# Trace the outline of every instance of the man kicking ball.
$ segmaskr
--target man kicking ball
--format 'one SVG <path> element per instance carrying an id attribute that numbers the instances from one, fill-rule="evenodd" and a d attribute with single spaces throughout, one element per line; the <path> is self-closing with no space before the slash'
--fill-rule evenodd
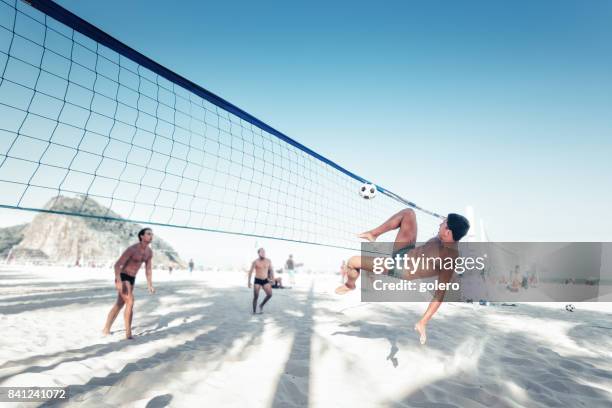
<path id="1" fill-rule="evenodd" d="M 153 253 L 150 247 L 153 237 L 153 231 L 149 228 L 144 228 L 138 233 L 139 243 L 128 247 L 115 264 L 114 268 L 115 272 L 115 286 L 118 292 L 117 300 L 110 311 L 107 318 L 106 324 L 103 330 L 103 335 L 109 335 L 112 324 L 121 310 L 125 305 L 124 317 L 126 334 L 126 339 L 132 339 L 131 327 L 132 321 L 134 301 L 134 296 L 133 292 L 134 288 L 135 278 L 142 264 L 145 264 L 148 291 L 152 295 L 155 291 L 152 282 L 152 261 Z"/>
<path id="2" fill-rule="evenodd" d="M 251 277 L 254 270 L 255 274 L 252 309 L 253 307 L 253 314 L 256 313 L 257 302 L 260 290 L 262 286 L 266 294 L 265 298 L 259 306 L 259 314 L 263 313 L 263 306 L 269 301 L 272 296 L 272 287 L 269 278 L 274 282 L 274 274 L 271 261 L 265 257 L 265 250 L 261 247 L 258 251 L 258 259 L 254 260 L 249 271 L 248 278 L 248 287 L 251 288 Z"/>
<path id="3" fill-rule="evenodd" d="M 392 216 L 391 218 L 375 229 L 363 233 L 358 236 L 373 243 L 381 234 L 399 228 L 394 244 L 392 258 L 398 256 L 402 259 L 406 255 L 411 258 L 422 257 L 443 259 L 450 258 L 454 260 L 459 256 L 457 242 L 466 235 L 470 226 L 468 220 L 463 216 L 452 213 L 440 224 L 437 236 L 431 239 L 421 246 L 415 247 L 417 235 L 417 226 L 416 215 L 412 209 L 405 209 Z M 437 276 L 439 283 L 446 284 L 450 281 L 454 272 L 453 268 L 443 268 L 442 263 L 435 262 L 433 268 L 426 268 L 424 262 L 414 270 L 404 270 L 395 268 L 385 269 L 383 273 L 400 279 L 409 280 Z M 374 257 L 362 256 L 352 256 L 346 264 L 347 282 L 336 289 L 336 294 L 344 294 L 355 289 L 355 283 L 360 274 L 359 269 L 372 272 L 374 265 Z M 414 327 L 419 332 L 421 345 L 426 342 L 426 325 L 441 305 L 446 290 L 440 289 L 435 292 L 434 296 L 422 318 Z"/>

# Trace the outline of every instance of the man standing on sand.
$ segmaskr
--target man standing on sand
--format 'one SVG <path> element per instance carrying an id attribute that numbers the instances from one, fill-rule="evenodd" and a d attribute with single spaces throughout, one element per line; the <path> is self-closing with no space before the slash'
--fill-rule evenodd
<path id="1" fill-rule="evenodd" d="M 469 231 L 469 221 L 463 216 L 452 213 L 448 215 L 440 225 L 437 236 L 431 239 L 421 246 L 416 247 L 417 229 L 416 215 L 412 209 L 403 209 L 377 228 L 360 234 L 359 237 L 373 242 L 382 234 L 395 229 L 399 229 L 393 248 L 393 258 L 406 255 L 411 258 L 422 256 L 430 258 L 452 258 L 453 262 L 459 255 L 457 242 Z M 437 276 L 440 283 L 447 284 L 451 279 L 455 269 L 449 268 L 424 268 L 423 264 L 416 270 L 405 270 L 393 268 L 384 271 L 383 273 L 400 279 L 409 280 Z M 335 290 L 337 294 L 344 294 L 356 288 L 355 283 L 359 276 L 359 270 L 373 271 L 374 257 L 364 256 L 352 256 L 347 263 L 347 281 Z M 421 344 L 426 343 L 426 325 L 439 308 L 445 295 L 445 290 L 437 290 L 425 313 L 415 327 L 419 334 Z"/>
<path id="2" fill-rule="evenodd" d="M 251 277 L 254 270 L 255 273 L 254 287 L 252 309 L 253 307 L 253 314 L 256 314 L 256 309 L 258 297 L 261 288 L 263 288 L 266 294 L 265 298 L 259 306 L 259 314 L 263 313 L 263 307 L 269 300 L 272 296 L 272 288 L 269 280 L 269 276 L 274 281 L 274 275 L 271 261 L 265 257 L 265 250 L 261 247 L 258 251 L 259 257 L 253 261 L 248 276 L 248 287 L 251 288 Z"/>
<path id="3" fill-rule="evenodd" d="M 122 308 L 125 306 L 124 314 L 124 318 L 126 334 L 126 339 L 132 339 L 131 327 L 132 321 L 134 301 L 134 296 L 133 292 L 134 288 L 135 278 L 143 262 L 145 267 L 148 290 L 150 294 L 156 293 L 152 283 L 152 261 L 153 253 L 150 247 L 153 237 L 153 231 L 149 228 L 144 228 L 138 233 L 139 243 L 129 246 L 114 265 L 115 275 L 115 286 L 118 292 L 116 303 L 109 312 L 103 334 L 108 335 L 114 321 Z"/>

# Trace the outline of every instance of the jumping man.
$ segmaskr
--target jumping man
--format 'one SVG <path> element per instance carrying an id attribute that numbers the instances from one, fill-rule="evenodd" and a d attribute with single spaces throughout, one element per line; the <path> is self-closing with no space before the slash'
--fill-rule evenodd
<path id="1" fill-rule="evenodd" d="M 440 224 L 438 234 L 421 246 L 416 247 L 417 223 L 415 214 L 412 209 L 404 209 L 393 216 L 380 226 L 358 236 L 373 243 L 381 234 L 399 228 L 393 248 L 393 257 L 406 255 L 415 258 L 420 256 L 443 259 L 448 258 L 456 259 L 459 255 L 457 243 L 469 231 L 469 222 L 465 217 L 452 213 Z M 424 268 L 423 264 L 416 270 L 387 269 L 383 273 L 400 279 L 409 280 L 437 276 L 440 283 L 449 283 L 455 270 L 442 268 L 436 262 L 435 268 Z M 355 283 L 359 276 L 361 269 L 371 272 L 373 268 L 374 257 L 362 256 L 352 256 L 346 264 L 347 281 L 335 290 L 337 294 L 344 294 L 355 288 Z M 426 325 L 439 308 L 444 297 L 446 290 L 437 290 L 426 311 L 419 322 L 415 326 L 415 330 L 419 331 L 421 345 L 426 342 Z"/>

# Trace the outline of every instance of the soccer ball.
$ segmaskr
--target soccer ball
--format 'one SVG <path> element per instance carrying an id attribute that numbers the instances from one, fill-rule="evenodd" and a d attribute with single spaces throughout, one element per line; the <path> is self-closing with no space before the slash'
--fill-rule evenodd
<path id="1" fill-rule="evenodd" d="M 573 312 L 575 310 L 575 306 L 571 304 L 567 304 L 565 307 L 565 310 L 571 312 Z"/>
<path id="2" fill-rule="evenodd" d="M 372 199 L 375 197 L 377 190 L 376 186 L 373 184 L 368 183 L 364 183 L 361 187 L 359 191 L 360 196 L 365 199 Z"/>

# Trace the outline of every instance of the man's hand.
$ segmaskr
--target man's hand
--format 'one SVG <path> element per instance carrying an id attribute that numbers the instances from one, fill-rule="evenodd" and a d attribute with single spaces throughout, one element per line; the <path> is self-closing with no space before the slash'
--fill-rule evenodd
<path id="1" fill-rule="evenodd" d="M 116 289 L 117 289 L 119 293 L 123 293 L 123 287 L 124 289 L 123 283 L 124 282 L 119 279 L 116 279 L 115 282 Z"/>
<path id="2" fill-rule="evenodd" d="M 150 286 L 149 284 L 148 289 L 149 294 L 153 294 L 155 293 L 155 289 L 151 284 Z"/>

